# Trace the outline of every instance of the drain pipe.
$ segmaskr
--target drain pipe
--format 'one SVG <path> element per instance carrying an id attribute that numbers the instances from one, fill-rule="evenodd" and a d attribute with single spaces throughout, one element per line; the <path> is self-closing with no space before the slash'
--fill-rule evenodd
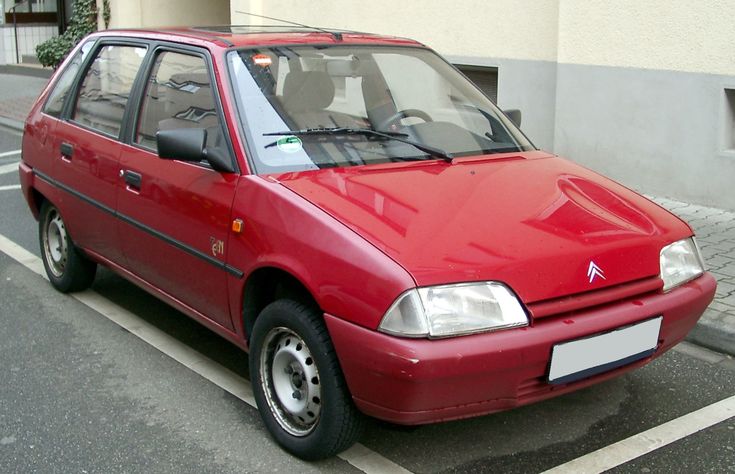
<path id="1" fill-rule="evenodd" d="M 20 6 L 29 2 L 29 0 L 25 0 L 16 4 L 11 8 L 13 17 L 14 37 L 15 41 L 16 63 L 20 65 L 20 59 L 18 39 L 18 35 L 16 15 L 16 9 Z M 31 8 L 29 3 L 29 9 Z"/>

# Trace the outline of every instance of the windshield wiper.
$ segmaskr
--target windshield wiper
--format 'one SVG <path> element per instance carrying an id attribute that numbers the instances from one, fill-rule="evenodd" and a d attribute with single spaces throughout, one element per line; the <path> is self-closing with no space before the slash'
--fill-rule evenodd
<path id="1" fill-rule="evenodd" d="M 331 128 L 312 128 L 306 129 L 264 133 L 263 136 L 286 136 L 291 135 L 298 136 L 321 135 L 367 135 L 376 136 L 408 144 L 432 156 L 441 158 L 448 162 L 452 161 L 453 157 L 449 152 L 406 138 L 408 134 L 398 132 L 373 130 L 369 128 L 360 128 L 335 127 Z M 278 142 L 273 142 L 265 146 L 267 147 L 274 146 Z"/>

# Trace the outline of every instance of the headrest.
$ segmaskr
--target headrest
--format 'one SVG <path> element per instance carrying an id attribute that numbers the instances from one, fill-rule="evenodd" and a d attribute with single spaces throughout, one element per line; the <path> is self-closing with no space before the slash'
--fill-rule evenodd
<path id="1" fill-rule="evenodd" d="M 331 78 L 326 72 L 320 71 L 292 71 L 286 75 L 283 90 L 283 104 L 287 111 L 300 112 L 310 110 L 322 110 L 328 107 L 332 102 L 334 98 L 335 90 L 333 82 Z"/>

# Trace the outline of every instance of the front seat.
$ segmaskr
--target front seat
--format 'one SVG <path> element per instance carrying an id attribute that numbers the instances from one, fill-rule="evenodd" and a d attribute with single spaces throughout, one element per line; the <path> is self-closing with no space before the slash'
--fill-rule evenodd
<path id="1" fill-rule="evenodd" d="M 281 99 L 282 107 L 295 124 L 295 128 L 309 128 L 342 126 L 338 122 L 342 121 L 343 115 L 335 112 L 326 110 L 333 102 L 335 94 L 334 84 L 330 76 L 325 71 L 292 71 L 287 74 L 284 81 L 283 94 Z"/>

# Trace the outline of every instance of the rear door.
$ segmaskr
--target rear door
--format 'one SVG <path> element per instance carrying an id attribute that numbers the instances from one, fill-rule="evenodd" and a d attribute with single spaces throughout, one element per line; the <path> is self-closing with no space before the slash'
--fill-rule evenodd
<path id="1" fill-rule="evenodd" d="M 210 61 L 205 50 L 160 45 L 154 52 L 148 69 L 136 120 L 132 128 L 128 145 L 124 145 L 119 165 L 121 176 L 118 203 L 119 229 L 128 268 L 137 275 L 179 301 L 228 329 L 233 327 L 229 312 L 227 285 L 228 272 L 241 277 L 241 273 L 225 264 L 230 222 L 231 207 L 239 175 L 235 173 L 221 173 L 214 170 L 205 162 L 195 163 L 160 159 L 157 155 L 155 132 L 164 129 L 199 128 L 207 130 L 207 147 L 219 147 L 227 156 L 232 156 L 223 126 L 218 95 L 213 85 Z"/>
<path id="2" fill-rule="evenodd" d="M 68 118 L 57 123 L 50 146 L 55 154 L 52 173 L 56 186 L 63 190 L 57 203 L 72 236 L 79 245 L 116 263 L 123 263 L 116 230 L 115 213 L 119 173 L 118 161 L 121 148 L 120 138 L 127 106 L 136 77 L 139 73 L 147 48 L 144 43 L 114 42 L 102 42 L 97 47 L 80 80 L 67 114 Z"/>

